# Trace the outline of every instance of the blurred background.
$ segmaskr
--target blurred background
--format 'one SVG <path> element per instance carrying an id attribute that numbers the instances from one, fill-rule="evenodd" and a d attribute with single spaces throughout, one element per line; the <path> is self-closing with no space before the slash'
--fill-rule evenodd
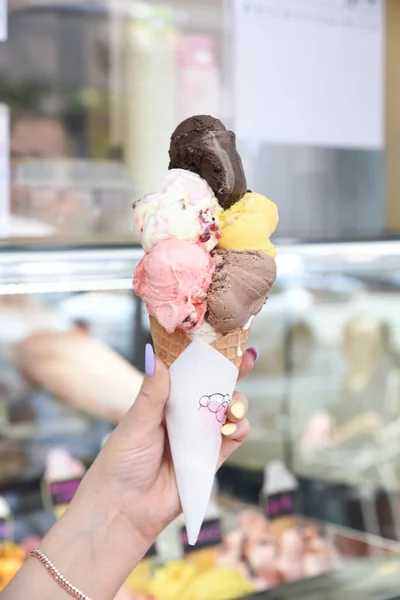
<path id="1" fill-rule="evenodd" d="M 368 598 L 375 585 L 389 597 L 391 588 L 399 589 L 400 515 L 400 19 L 400 0 L 17 0 L 0 1 L 0 418 L 0 542 L 0 589 L 15 571 L 16 542 L 21 549 L 43 536 L 71 498 L 82 475 L 132 401 L 141 384 L 144 344 L 151 339 L 146 316 L 131 287 L 132 273 L 142 254 L 131 236 L 132 202 L 148 191 L 168 167 L 169 136 L 180 121 L 194 114 L 213 114 L 235 131 L 250 188 L 270 197 L 279 206 L 280 222 L 276 236 L 278 280 L 251 333 L 251 344 L 260 348 L 260 358 L 252 375 L 239 386 L 250 398 L 251 437 L 219 473 L 208 522 L 219 525 L 206 564 L 231 567 L 251 585 L 228 597 L 278 586 L 285 599 L 285 582 L 313 578 L 301 593 L 323 598 L 325 589 L 349 589 L 352 597 Z M 294 514 L 286 542 L 269 529 L 267 474 L 273 460 L 284 466 L 296 483 L 277 490 L 296 495 Z M 130 594 L 148 594 L 154 566 L 183 556 L 186 549 L 176 533 L 181 523 L 163 536 L 142 571 L 129 584 Z M 329 574 L 333 567 L 350 568 L 356 569 L 340 583 Z M 369 572 L 368 588 L 360 588 L 364 574 Z M 164 600 L 162 590 L 152 595 Z"/>

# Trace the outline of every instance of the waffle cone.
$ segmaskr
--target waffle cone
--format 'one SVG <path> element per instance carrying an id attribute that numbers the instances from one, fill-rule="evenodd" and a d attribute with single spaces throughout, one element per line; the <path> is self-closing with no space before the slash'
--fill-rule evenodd
<path id="1" fill-rule="evenodd" d="M 192 340 L 189 336 L 183 333 L 168 333 L 157 321 L 153 316 L 150 316 L 150 325 L 155 353 L 159 356 L 169 368 L 182 352 L 188 347 Z M 233 332 L 222 337 L 222 338 L 211 344 L 212 347 L 223 355 L 239 369 L 250 332 L 251 328 L 245 329 L 239 328 Z"/>

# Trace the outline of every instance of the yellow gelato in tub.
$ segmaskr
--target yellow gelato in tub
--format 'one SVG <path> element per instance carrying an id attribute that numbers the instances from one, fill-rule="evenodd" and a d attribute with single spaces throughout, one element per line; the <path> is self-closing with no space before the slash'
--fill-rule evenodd
<path id="1" fill-rule="evenodd" d="M 260 194 L 252 192 L 248 192 L 238 201 L 220 215 L 220 225 L 221 237 L 218 244 L 222 249 L 249 250 L 260 250 L 273 257 L 276 257 L 276 250 L 270 239 L 278 224 L 279 219 L 278 212 L 276 205 L 266 197 Z"/>

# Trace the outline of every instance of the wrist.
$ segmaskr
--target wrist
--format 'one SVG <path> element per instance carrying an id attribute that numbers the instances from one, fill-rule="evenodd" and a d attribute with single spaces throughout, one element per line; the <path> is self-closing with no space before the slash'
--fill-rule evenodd
<path id="1" fill-rule="evenodd" d="M 133 529 L 122 513 L 118 509 L 118 504 L 105 494 L 97 493 L 94 488 L 92 492 L 90 478 L 88 484 L 84 479 L 74 499 L 66 512 L 42 542 L 41 549 L 71 583 L 95 600 L 112 600 L 123 583 L 147 551 L 151 543 L 144 539 L 141 534 Z"/>

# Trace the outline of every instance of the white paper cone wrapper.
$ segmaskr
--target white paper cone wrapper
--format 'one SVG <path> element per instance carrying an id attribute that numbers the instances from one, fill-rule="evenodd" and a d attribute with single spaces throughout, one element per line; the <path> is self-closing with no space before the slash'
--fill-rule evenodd
<path id="1" fill-rule="evenodd" d="M 205 515 L 211 494 L 221 445 L 221 428 L 224 422 L 226 409 L 232 398 L 238 375 L 238 370 L 229 360 L 205 342 L 195 339 L 182 353 L 170 367 L 171 388 L 166 413 L 167 428 L 179 494 L 185 520 L 189 543 L 195 545 Z"/>

